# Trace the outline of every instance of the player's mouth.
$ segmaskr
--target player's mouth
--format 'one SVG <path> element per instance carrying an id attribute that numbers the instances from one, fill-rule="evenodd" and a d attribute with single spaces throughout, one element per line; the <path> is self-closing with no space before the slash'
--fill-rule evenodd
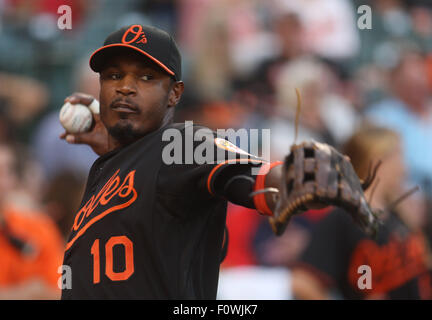
<path id="1" fill-rule="evenodd" d="M 134 105 L 128 102 L 120 101 L 118 101 L 111 104 L 111 109 L 112 109 L 117 112 L 126 113 L 133 113 L 137 114 L 139 113 L 139 109 Z"/>

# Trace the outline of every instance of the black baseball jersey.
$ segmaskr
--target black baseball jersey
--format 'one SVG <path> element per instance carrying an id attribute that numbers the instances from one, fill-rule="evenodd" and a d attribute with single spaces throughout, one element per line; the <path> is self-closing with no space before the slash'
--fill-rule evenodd
<path id="1" fill-rule="evenodd" d="M 222 176 L 229 176 L 236 173 L 251 174 L 252 166 L 260 166 L 263 161 L 250 155 L 224 140 L 217 137 L 208 129 L 209 134 L 195 136 L 201 127 L 182 124 L 171 124 L 145 136 L 132 144 L 112 151 L 97 159 L 90 170 L 84 196 L 79 210 L 75 218 L 67 244 L 63 264 L 71 268 L 72 288 L 62 290 L 62 299 L 215 299 L 216 295 L 225 223 L 227 199 L 217 195 L 218 183 Z M 197 164 L 190 154 L 206 154 L 214 147 L 212 163 Z M 181 163 L 167 163 L 166 157 L 180 151 L 182 155 Z M 168 142 L 164 135 L 168 132 L 177 132 L 181 143 L 172 143 L 175 133 Z M 225 149 L 222 153 L 216 150 Z"/>

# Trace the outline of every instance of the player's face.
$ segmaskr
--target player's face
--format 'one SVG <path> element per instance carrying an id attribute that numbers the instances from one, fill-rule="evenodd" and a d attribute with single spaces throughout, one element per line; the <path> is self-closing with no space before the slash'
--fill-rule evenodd
<path id="1" fill-rule="evenodd" d="M 175 106 L 173 95 L 179 94 L 176 90 L 178 83 L 174 82 L 170 76 L 153 63 L 148 61 L 140 54 L 128 51 L 119 53 L 108 61 L 100 74 L 100 92 L 101 120 L 107 128 L 110 135 L 121 145 L 125 145 L 135 141 L 148 133 L 158 129 L 168 121 L 169 110 Z"/>

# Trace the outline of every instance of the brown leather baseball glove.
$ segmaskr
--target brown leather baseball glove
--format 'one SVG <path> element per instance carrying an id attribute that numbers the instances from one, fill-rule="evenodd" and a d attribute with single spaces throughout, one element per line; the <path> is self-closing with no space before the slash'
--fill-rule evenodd
<path id="1" fill-rule="evenodd" d="M 292 215 L 306 211 L 312 205 L 316 204 L 336 206 L 346 210 L 367 234 L 375 236 L 378 226 L 378 219 L 376 214 L 369 206 L 363 192 L 371 183 L 371 178 L 363 183 L 355 172 L 348 157 L 343 155 L 329 145 L 316 142 L 305 142 L 298 145 L 292 145 L 290 154 L 284 159 L 282 181 L 277 200 L 274 214 L 270 219 L 270 223 L 276 236 L 282 234 Z"/>

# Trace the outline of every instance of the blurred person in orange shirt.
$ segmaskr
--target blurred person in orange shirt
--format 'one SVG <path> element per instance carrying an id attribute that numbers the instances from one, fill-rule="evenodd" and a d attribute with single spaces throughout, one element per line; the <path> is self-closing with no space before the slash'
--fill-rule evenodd
<path id="1" fill-rule="evenodd" d="M 61 276 L 57 272 L 59 267 L 62 263 L 63 247 L 63 241 L 54 223 L 43 213 L 27 211 L 12 204 L 8 195 L 18 186 L 18 179 L 16 169 L 17 162 L 13 148 L 1 143 L 0 148 L 0 252 L 1 259 L 0 268 L 0 299 L 59 299 L 60 291 L 56 283 Z"/>

